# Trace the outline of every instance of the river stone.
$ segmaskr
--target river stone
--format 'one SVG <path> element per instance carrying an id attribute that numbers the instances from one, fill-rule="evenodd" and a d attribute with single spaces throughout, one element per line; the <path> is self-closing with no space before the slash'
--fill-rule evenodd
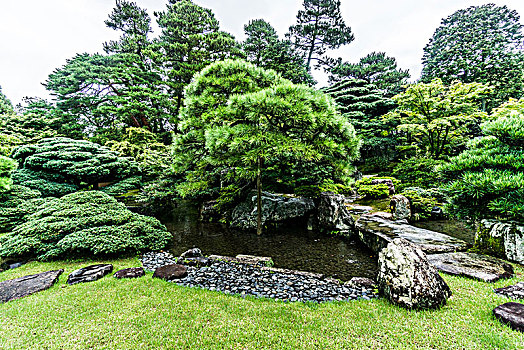
<path id="1" fill-rule="evenodd" d="M 262 192 L 261 202 L 262 204 L 262 225 L 272 224 L 277 225 L 293 222 L 302 224 L 305 228 L 309 217 L 315 209 L 315 205 L 312 199 L 301 197 L 295 197 L 272 194 L 267 192 Z M 257 228 L 257 195 L 256 191 L 251 191 L 248 195 L 246 199 L 234 208 L 231 213 L 231 227 L 249 230 L 253 230 Z"/>
<path id="2" fill-rule="evenodd" d="M 374 208 L 370 206 L 363 206 L 351 204 L 349 205 L 347 205 L 348 212 L 353 215 L 358 215 L 367 214 L 373 212 Z"/>
<path id="3" fill-rule="evenodd" d="M 430 309 L 437 308 L 445 304 L 447 300 L 452 294 L 450 289 L 434 267 L 430 265 L 423 251 L 409 242 L 405 240 L 397 238 L 388 244 L 379 254 L 378 266 L 379 270 L 377 279 L 379 291 L 392 303 L 408 309 Z"/>
<path id="4" fill-rule="evenodd" d="M 377 285 L 376 281 L 373 280 L 368 278 L 362 277 L 353 277 L 348 281 L 344 284 L 355 288 L 363 288 L 361 287 L 372 289 L 376 289 Z"/>
<path id="5" fill-rule="evenodd" d="M 515 285 L 495 289 L 494 291 L 495 293 L 509 298 L 516 299 L 524 299 L 524 282 L 520 282 Z"/>
<path id="6" fill-rule="evenodd" d="M 98 265 L 93 265 L 82 268 L 75 271 L 71 273 L 68 277 L 67 282 L 70 286 L 78 283 L 82 283 L 95 281 L 102 278 L 113 271 L 113 265 L 109 264 L 96 264 Z"/>
<path id="7" fill-rule="evenodd" d="M 395 220 L 410 219 L 411 217 L 411 209 L 409 199 L 402 195 L 395 195 L 391 198 L 390 205 L 391 211 Z"/>
<path id="8" fill-rule="evenodd" d="M 524 304 L 513 302 L 509 302 L 495 308 L 493 311 L 494 316 L 501 322 L 508 325 L 513 329 L 524 333 Z"/>
<path id="9" fill-rule="evenodd" d="M 183 259 L 179 258 L 176 263 L 183 265 L 188 266 L 194 266 L 198 267 L 209 266 L 213 263 L 212 262 L 209 258 L 203 257 L 190 257 L 192 258 L 187 258 Z"/>
<path id="10" fill-rule="evenodd" d="M 468 248 L 468 244 L 464 241 L 445 234 L 416 227 L 400 221 L 391 221 L 376 215 L 364 215 L 356 222 L 356 227 L 361 241 L 373 251 L 378 253 L 396 238 L 402 238 L 414 244 L 427 253 L 443 253 L 448 252 L 463 251 Z"/>
<path id="11" fill-rule="evenodd" d="M 342 195 L 329 192 L 323 192 L 320 196 L 320 202 L 318 208 L 318 225 L 321 230 L 329 232 L 336 231 L 345 236 L 349 236 L 353 235 L 354 227 L 355 223 L 353 218 L 345 205 L 345 197 Z"/>
<path id="12" fill-rule="evenodd" d="M 166 265 L 158 268 L 154 271 L 153 278 L 159 278 L 164 280 L 169 281 L 180 279 L 186 277 L 188 273 L 186 267 L 182 265 L 176 264 L 172 264 L 170 265 Z"/>
<path id="13" fill-rule="evenodd" d="M 449 274 L 463 276 L 488 282 L 494 282 L 500 279 L 513 277 L 514 271 L 511 265 L 499 259 L 484 255 L 473 253 L 457 252 L 455 253 L 449 253 L 428 255 L 428 259 L 431 264 L 441 271 Z"/>
<path id="14" fill-rule="evenodd" d="M 139 278 L 144 276 L 145 272 L 143 268 L 141 267 L 135 267 L 131 268 L 128 268 L 118 271 L 114 274 L 114 277 L 118 279 L 124 279 Z"/>
<path id="15" fill-rule="evenodd" d="M 47 289 L 54 285 L 64 270 L 60 269 L 27 276 L 5 281 L 0 283 L 0 301 L 2 303 L 21 298 Z"/>
<path id="16" fill-rule="evenodd" d="M 187 258 L 192 258 L 203 257 L 202 251 L 198 248 L 192 248 L 182 253 L 179 258 L 181 260 L 183 260 Z"/>
<path id="17" fill-rule="evenodd" d="M 486 220 L 482 220 L 476 233 L 474 247 L 477 251 L 503 259 L 519 263 L 524 265 L 524 224 L 513 222 L 502 222 Z"/>

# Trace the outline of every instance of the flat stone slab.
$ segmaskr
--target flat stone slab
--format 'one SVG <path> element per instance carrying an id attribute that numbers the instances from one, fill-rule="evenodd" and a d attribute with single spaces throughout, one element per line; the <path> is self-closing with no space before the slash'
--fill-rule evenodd
<path id="1" fill-rule="evenodd" d="M 71 273 L 68 277 L 67 284 L 72 285 L 79 283 L 82 283 L 95 281 L 102 278 L 113 271 L 113 265 L 109 264 L 100 264 L 96 265 L 93 265 L 82 268 L 75 271 Z"/>
<path id="2" fill-rule="evenodd" d="M 524 299 L 524 282 L 520 282 L 515 285 L 495 289 L 494 292 L 499 295 L 514 299 Z"/>
<path id="3" fill-rule="evenodd" d="M 47 289 L 54 285 L 64 270 L 60 269 L 22 277 L 16 279 L 0 282 L 0 301 L 2 303 L 21 298 Z"/>
<path id="4" fill-rule="evenodd" d="M 412 243 L 423 251 L 428 254 L 464 251 L 470 246 L 464 241 L 445 234 L 416 227 L 400 221 L 391 221 L 377 215 L 364 215 L 356 222 L 356 227 L 361 241 L 373 251 L 378 253 L 396 238 L 402 238 Z"/>
<path id="5" fill-rule="evenodd" d="M 493 311 L 494 316 L 501 322 L 508 325 L 513 329 L 524 333 L 524 304 L 517 303 L 513 302 L 509 302 L 495 308 Z"/>
<path id="6" fill-rule="evenodd" d="M 512 266 L 502 260 L 489 256 L 473 253 L 456 252 L 458 253 L 450 253 L 427 255 L 428 261 L 435 267 L 441 271 L 449 274 L 467 277 L 480 280 L 487 282 L 494 282 L 500 279 L 509 278 L 513 277 L 514 273 Z"/>
<path id="7" fill-rule="evenodd" d="M 272 264 L 272 257 L 264 257 L 248 255 L 237 255 L 236 257 L 232 257 L 216 255 L 211 255 L 208 259 L 214 260 L 245 264 L 259 266 L 268 266 Z"/>
<path id="8" fill-rule="evenodd" d="M 167 281 L 171 281 L 183 278 L 187 276 L 188 274 L 187 268 L 185 266 L 177 264 L 172 264 L 170 265 L 166 265 L 158 268 L 154 271 L 153 278 L 157 278 L 162 279 Z"/>
<path id="9" fill-rule="evenodd" d="M 114 278 L 121 279 L 126 279 L 139 278 L 145 276 L 145 272 L 143 268 L 141 267 L 134 267 L 132 268 L 128 268 L 121 270 L 117 271 L 114 275 Z"/>

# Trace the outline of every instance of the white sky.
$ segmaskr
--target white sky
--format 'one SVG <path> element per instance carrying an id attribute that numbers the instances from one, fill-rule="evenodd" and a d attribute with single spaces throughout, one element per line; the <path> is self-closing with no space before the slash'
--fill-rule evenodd
<path id="1" fill-rule="evenodd" d="M 102 43 L 118 36 L 115 32 L 105 27 L 104 21 L 114 6 L 114 0 L 0 0 L 0 85 L 7 96 L 15 105 L 25 96 L 49 97 L 42 84 L 54 69 L 62 66 L 66 59 L 82 52 L 102 52 Z M 459 9 L 490 2 L 507 6 L 524 16 L 524 0 L 484 1 L 460 0 L 342 0 L 342 12 L 347 24 L 352 28 L 355 38 L 352 43 L 337 51 L 330 54 L 334 57 L 342 56 L 345 61 L 357 62 L 359 58 L 373 51 L 383 51 L 396 58 L 401 68 L 410 70 L 413 81 L 420 76 L 423 49 L 442 19 Z M 302 0 L 194 0 L 198 4 L 212 9 L 221 24 L 221 28 L 233 34 L 239 40 L 243 39 L 243 27 L 250 19 L 263 18 L 271 23 L 282 38 L 290 25 L 295 23 L 296 14 L 302 4 Z M 168 0 L 134 0 L 142 7 L 147 9 L 153 18 L 153 11 L 163 10 Z M 314 75 L 322 83 L 326 79 L 318 70 Z"/>

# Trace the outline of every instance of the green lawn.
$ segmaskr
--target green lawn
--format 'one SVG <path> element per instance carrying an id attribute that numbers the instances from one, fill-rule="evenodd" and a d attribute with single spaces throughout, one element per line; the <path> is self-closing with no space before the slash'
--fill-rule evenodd
<path id="1" fill-rule="evenodd" d="M 108 276 L 97 282 L 66 286 L 67 273 L 91 263 L 56 262 L 52 263 L 32 263 L 17 269 L 0 273 L 0 281 L 63 267 L 65 271 L 56 285 L 49 290 L 25 298 L 0 305 L 0 349 L 214 349 L 396 349 L 524 349 L 524 335 L 501 324 L 492 317 L 491 312 L 494 307 L 509 300 L 493 294 L 493 288 L 511 284 L 524 280 L 521 275 L 514 279 L 491 284 L 444 275 L 454 294 L 445 307 L 438 311 L 424 312 L 409 311 L 392 306 L 384 299 L 343 303 L 312 304 L 288 303 L 223 295 L 217 292 L 181 287 L 159 280 L 153 280 L 150 274 L 138 280 L 117 280 Z M 110 261 L 117 269 L 139 265 L 138 259 Z"/>

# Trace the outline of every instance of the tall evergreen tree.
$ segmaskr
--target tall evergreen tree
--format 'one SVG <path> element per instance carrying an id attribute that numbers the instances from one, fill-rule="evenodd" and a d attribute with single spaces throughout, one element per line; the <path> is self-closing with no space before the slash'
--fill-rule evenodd
<path id="1" fill-rule="evenodd" d="M 494 107 L 511 97 L 518 98 L 524 95 L 524 53 L 518 47 L 524 40 L 519 14 L 505 6 L 497 6 L 493 4 L 474 6 L 457 11 L 443 20 L 424 49 L 422 80 L 428 82 L 435 78 L 439 78 L 448 84 L 455 80 L 465 83 L 477 82 L 490 84 L 495 87 L 495 95 L 488 108 Z"/>
<path id="2" fill-rule="evenodd" d="M 391 161 L 395 153 L 396 139 L 394 133 L 396 126 L 394 121 L 381 118 L 381 116 L 386 114 L 396 107 L 396 103 L 392 100 L 385 97 L 384 93 L 373 84 L 364 80 L 354 79 L 346 79 L 322 90 L 325 93 L 332 97 L 339 107 L 341 113 L 354 127 L 357 133 L 361 138 L 363 142 L 361 149 L 361 163 L 372 165 L 371 163 L 379 165 L 379 159 L 385 162 Z"/>
<path id="3" fill-rule="evenodd" d="M 170 1 L 166 11 L 155 13 L 161 33 L 156 43 L 156 59 L 165 71 L 167 85 L 169 93 L 175 101 L 172 114 L 176 126 L 178 112 L 182 106 L 184 89 L 196 73 L 200 71 L 210 63 L 231 57 L 242 56 L 240 48 L 233 36 L 220 30 L 218 21 L 211 10 L 199 6 L 188 0 Z"/>
<path id="4" fill-rule="evenodd" d="M 338 82 L 347 79 L 355 79 L 364 80 L 375 85 L 380 90 L 384 93 L 385 96 L 390 97 L 402 92 L 402 86 L 405 85 L 410 77 L 409 71 L 405 70 L 399 69 L 395 58 L 387 56 L 384 52 L 373 52 L 361 58 L 359 62 L 355 64 L 347 62 L 340 63 L 331 70 L 329 80 L 333 82 Z"/>
<path id="5" fill-rule="evenodd" d="M 257 19 L 249 22 L 244 28 L 245 33 L 247 37 L 243 44 L 243 49 L 246 54 L 247 60 L 260 67 L 277 71 L 285 78 L 295 83 L 302 83 L 313 86 L 316 82 L 308 71 L 302 58 L 293 51 L 291 42 L 288 40 L 280 40 L 275 30 L 269 23 L 262 19 Z"/>
<path id="6" fill-rule="evenodd" d="M 336 49 L 343 45 L 348 44 L 355 39 L 350 27 L 346 26 L 340 10 L 340 0 L 304 0 L 303 5 L 304 8 L 297 13 L 297 23 L 289 28 L 289 32 L 286 35 L 293 44 L 296 51 L 303 57 L 306 62 L 306 67 L 310 69 L 314 59 L 317 63 L 317 67 L 326 66 L 329 59 L 323 56 L 328 50 Z"/>

